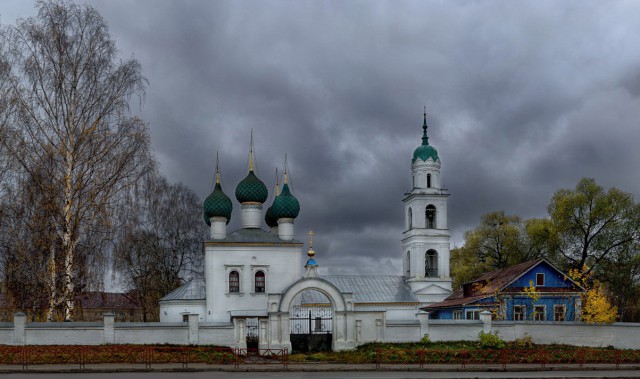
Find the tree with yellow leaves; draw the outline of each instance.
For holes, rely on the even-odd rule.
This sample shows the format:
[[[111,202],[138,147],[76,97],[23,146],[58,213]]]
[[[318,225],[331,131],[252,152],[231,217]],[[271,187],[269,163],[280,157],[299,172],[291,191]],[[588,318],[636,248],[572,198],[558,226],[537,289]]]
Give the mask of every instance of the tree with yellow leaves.
[[[602,283],[596,280],[591,280],[591,274],[585,266],[582,270],[572,269],[567,273],[574,281],[582,286],[586,290],[582,296],[582,312],[581,317],[582,321],[589,323],[612,323],[616,321],[618,309],[610,303],[607,297],[605,289]]]

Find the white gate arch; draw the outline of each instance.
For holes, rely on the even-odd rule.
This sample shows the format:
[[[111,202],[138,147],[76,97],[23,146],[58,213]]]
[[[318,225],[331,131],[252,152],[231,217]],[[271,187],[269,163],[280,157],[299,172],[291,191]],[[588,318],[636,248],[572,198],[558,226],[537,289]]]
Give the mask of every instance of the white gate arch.
[[[354,349],[353,332],[349,329],[353,323],[352,316],[353,307],[352,294],[342,292],[332,283],[324,279],[316,277],[309,277],[300,279],[289,286],[279,295],[277,300],[271,296],[269,301],[272,305],[269,310],[270,337],[271,347],[285,347],[291,350],[289,312],[290,308],[295,297],[302,292],[308,290],[314,290],[322,293],[328,298],[332,305],[334,312],[334,320],[332,323],[332,351]]]
[[[330,301],[336,312],[342,312],[347,311],[347,304],[343,295],[335,285],[324,279],[318,278],[303,278],[292,284],[283,291],[278,310],[280,312],[288,312],[292,302],[295,297],[302,292],[309,290],[315,290],[324,294]]]

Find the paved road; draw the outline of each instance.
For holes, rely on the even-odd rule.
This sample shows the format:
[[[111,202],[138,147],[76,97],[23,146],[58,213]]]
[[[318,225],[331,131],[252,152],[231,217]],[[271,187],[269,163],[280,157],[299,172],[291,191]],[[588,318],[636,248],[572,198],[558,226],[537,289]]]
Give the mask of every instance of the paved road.
[[[290,379],[299,378],[310,379],[333,378],[358,379],[379,379],[450,378],[627,378],[640,378],[640,370],[592,371],[546,371],[524,372],[440,372],[418,371],[413,372],[401,371],[345,372],[154,372],[134,373],[130,372],[116,373],[22,373],[1,374],[2,379],[77,379],[83,378],[94,379],[127,378],[138,379],[272,379]]]

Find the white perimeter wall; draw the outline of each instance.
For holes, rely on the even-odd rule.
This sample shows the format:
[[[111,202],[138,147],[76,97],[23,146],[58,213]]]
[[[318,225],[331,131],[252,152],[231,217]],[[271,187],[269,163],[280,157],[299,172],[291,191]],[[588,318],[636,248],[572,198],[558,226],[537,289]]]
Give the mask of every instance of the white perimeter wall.
[[[620,323],[599,325],[567,322],[515,322],[501,321],[487,322],[468,320],[429,320],[423,315],[411,320],[387,320],[383,311],[347,312],[347,337],[352,347],[371,342],[417,342],[427,333],[431,341],[477,340],[480,331],[498,331],[500,336],[507,341],[529,336],[537,343],[545,344],[560,343],[582,346],[604,347],[611,346],[618,348],[640,349],[640,324]],[[15,324],[3,323],[0,327],[0,344],[13,345],[31,344],[44,345],[94,345],[107,343],[120,344],[202,344],[234,347],[244,342],[243,328],[233,323],[199,323],[197,317],[191,317],[189,323],[113,323],[106,319],[104,324],[100,323],[28,323],[20,325],[21,321],[17,319]]]

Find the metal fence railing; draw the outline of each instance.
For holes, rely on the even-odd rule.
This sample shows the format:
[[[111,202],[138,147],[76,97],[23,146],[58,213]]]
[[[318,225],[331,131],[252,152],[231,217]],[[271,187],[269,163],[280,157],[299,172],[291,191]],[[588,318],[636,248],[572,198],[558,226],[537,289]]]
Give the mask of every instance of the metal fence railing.
[[[614,364],[617,368],[622,364],[640,364],[640,350],[573,349],[529,349],[515,350],[511,349],[497,350],[413,350],[393,349],[382,349],[376,351],[375,358],[376,368],[380,368],[382,364],[415,364],[421,367],[430,364],[452,364],[459,365],[464,368],[467,364],[498,364],[505,368],[510,364],[535,364],[544,367],[549,364],[577,364],[581,367],[585,364]]]
[[[139,364],[149,368],[156,364],[180,364],[183,368],[187,368],[189,364],[204,364],[233,365],[236,369],[245,364],[272,364],[281,365],[284,370],[288,369],[289,349],[257,349],[193,346],[117,345],[36,345],[16,346],[0,345],[0,365],[12,365],[21,366],[23,370],[28,370],[29,366],[66,364],[78,365],[80,369],[85,369],[88,364]]]

